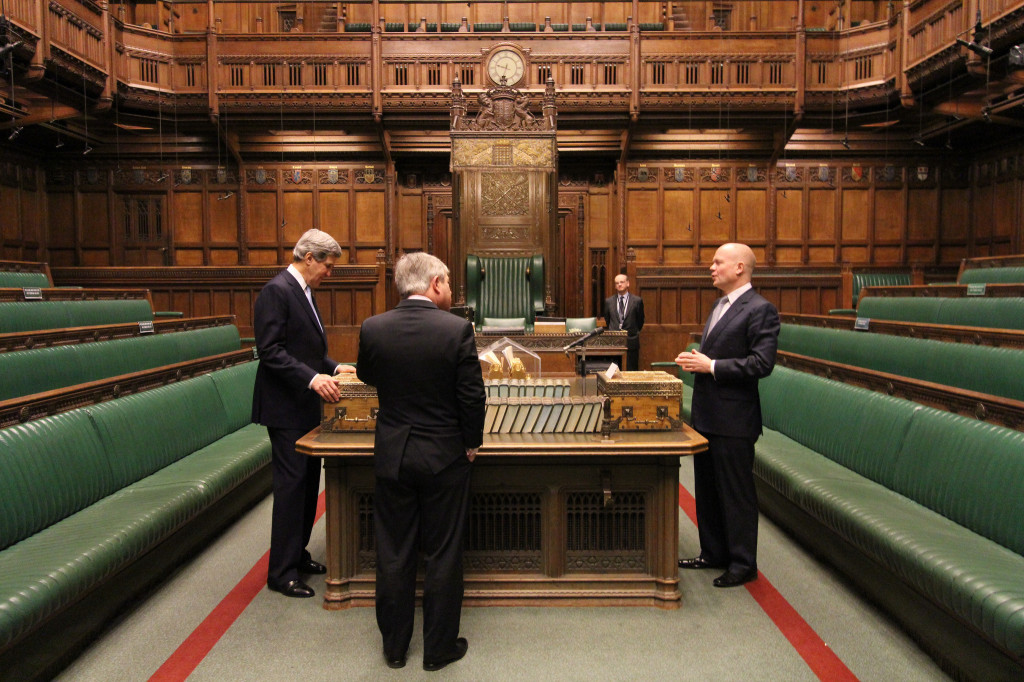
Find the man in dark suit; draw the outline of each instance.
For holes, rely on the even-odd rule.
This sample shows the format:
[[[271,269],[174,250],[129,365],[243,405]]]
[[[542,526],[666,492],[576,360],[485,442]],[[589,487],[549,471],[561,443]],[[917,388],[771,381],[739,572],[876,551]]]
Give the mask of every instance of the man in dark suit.
[[[696,558],[679,560],[679,567],[689,569],[718,568],[726,571],[712,582],[717,588],[738,586],[758,578],[756,559],[758,512],[753,472],[754,445],[762,430],[758,380],[770,374],[775,364],[780,324],[776,308],[752,289],[750,283],[755,264],[754,254],[748,246],[741,244],[725,244],[717,250],[710,268],[713,284],[726,295],[717,301],[705,326],[700,349],[680,353],[675,361],[682,369],[695,373],[691,417],[693,427],[709,440],[709,450],[694,457],[696,510],[701,551]]]
[[[327,572],[323,565],[313,560],[306,548],[311,536],[319,488],[321,459],[295,453],[296,441],[320,423],[320,398],[333,402],[340,398],[340,392],[331,376],[344,368],[327,355],[327,339],[312,292],[331,271],[341,251],[337,242],[326,233],[314,229],[302,234],[293,251],[293,263],[265,285],[255,303],[254,328],[259,360],[253,395],[252,421],[267,426],[272,448],[273,504],[271,538],[267,584],[269,588],[290,597],[313,597],[315,592],[300,578],[300,574],[321,574]]]
[[[626,370],[634,371],[639,369],[639,334],[644,324],[644,310],[642,298],[629,293],[630,284],[628,276],[624,274],[619,274],[614,279],[616,294],[605,300],[604,315],[608,330],[627,330],[627,347]]]
[[[392,310],[365,320],[360,331],[357,375],[362,381],[377,388],[379,403],[374,450],[375,491],[374,526],[377,553],[376,612],[386,663],[392,668],[404,667],[413,627],[418,549],[426,559],[423,587],[423,669],[436,671],[464,656],[469,643],[459,635],[463,589],[462,557],[468,514],[471,464],[483,439],[485,392],[471,324],[449,312],[451,296],[448,268],[439,259],[424,253],[409,253],[397,262],[394,276],[402,301]]]

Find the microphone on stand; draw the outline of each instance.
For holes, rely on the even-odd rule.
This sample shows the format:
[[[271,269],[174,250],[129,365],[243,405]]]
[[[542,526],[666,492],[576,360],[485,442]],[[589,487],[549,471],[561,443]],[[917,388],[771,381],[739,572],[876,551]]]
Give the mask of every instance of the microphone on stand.
[[[564,347],[563,350],[567,356],[569,350],[583,344],[590,339],[605,332],[605,328],[601,327],[596,328],[585,335],[573,341]]]

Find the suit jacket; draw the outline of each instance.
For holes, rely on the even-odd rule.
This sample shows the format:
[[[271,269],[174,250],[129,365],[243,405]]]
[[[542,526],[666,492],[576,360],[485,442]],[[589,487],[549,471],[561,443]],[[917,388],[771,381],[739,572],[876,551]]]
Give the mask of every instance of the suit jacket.
[[[639,333],[644,325],[644,309],[642,299],[638,296],[630,294],[627,300],[624,323],[621,328],[627,332],[627,348],[632,350],[639,349]],[[609,330],[619,330],[619,324],[620,320],[618,308],[618,294],[605,299],[604,317]]]
[[[762,430],[761,411],[758,390],[758,380],[769,375],[775,364],[780,323],[776,308],[752,289],[739,297],[729,308],[711,331],[705,334],[699,350],[715,361],[715,374],[699,373],[695,374],[691,414],[692,424],[699,432],[724,436],[757,438]]]
[[[440,309],[428,300],[406,299],[392,310],[365,320],[360,330],[357,375],[362,381],[377,388],[379,407],[375,437],[374,463],[376,476],[397,480],[403,457],[417,457],[436,474],[464,455],[466,450],[482,444],[486,395],[472,327],[468,321]]]
[[[327,355],[327,338],[317,321],[303,290],[291,274],[285,269],[265,285],[255,303],[254,328],[259,360],[253,395],[252,421],[269,427],[310,430],[319,424],[321,415],[320,396],[308,388],[313,377],[318,373],[333,374],[338,364]]]

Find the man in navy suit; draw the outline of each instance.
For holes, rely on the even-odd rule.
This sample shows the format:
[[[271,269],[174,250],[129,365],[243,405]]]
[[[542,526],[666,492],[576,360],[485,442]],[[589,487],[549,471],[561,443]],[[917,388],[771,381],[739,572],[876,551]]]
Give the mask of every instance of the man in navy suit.
[[[313,229],[302,235],[293,250],[293,263],[265,285],[255,303],[254,325],[259,361],[253,394],[252,421],[267,426],[272,448],[273,506],[267,587],[290,597],[313,597],[315,592],[300,578],[300,574],[323,574],[327,568],[313,560],[306,548],[314,522],[320,479],[321,459],[295,453],[296,441],[320,423],[320,398],[335,403],[340,397],[340,392],[331,376],[344,368],[327,355],[327,338],[312,292],[331,272],[341,250],[337,242],[325,232]]]
[[[614,279],[616,294],[605,300],[604,316],[608,330],[627,330],[627,343],[626,370],[634,371],[639,369],[639,334],[644,324],[644,310],[642,298],[629,293],[630,284],[628,276],[624,274],[618,274]]]
[[[432,672],[464,657],[469,643],[459,635],[463,586],[462,556],[468,518],[470,466],[482,441],[486,396],[471,323],[450,313],[451,293],[448,268],[436,257],[419,252],[404,255],[395,266],[394,278],[402,301],[391,311],[364,320],[359,336],[358,378],[377,389],[379,403],[374,448],[374,529],[377,553],[376,612],[386,663],[395,669],[404,666],[413,628],[418,549],[424,553],[425,573],[423,584],[423,668]]]
[[[718,568],[726,571],[712,582],[717,587],[733,587],[755,580],[758,576],[756,561],[758,510],[753,474],[754,444],[763,430],[757,381],[770,374],[775,364],[780,324],[776,307],[752,290],[751,279],[755,264],[754,254],[747,245],[731,243],[721,246],[716,252],[710,269],[714,286],[726,295],[717,301],[705,326],[700,349],[680,353],[675,361],[681,368],[695,374],[691,416],[692,426],[710,442],[708,451],[694,457],[696,510],[701,551],[696,558],[679,560],[679,567],[689,569]]]

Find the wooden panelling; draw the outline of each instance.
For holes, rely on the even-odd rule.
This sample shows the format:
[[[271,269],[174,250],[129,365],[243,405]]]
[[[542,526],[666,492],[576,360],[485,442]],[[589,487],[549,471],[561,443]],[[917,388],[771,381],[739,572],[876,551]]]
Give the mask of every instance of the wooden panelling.
[[[803,192],[799,190],[788,189],[783,192],[778,192],[776,201],[777,209],[777,235],[780,240],[798,240],[802,238],[803,215]]]
[[[203,196],[201,192],[176,192],[172,194],[173,200],[173,207],[172,211],[174,218],[173,226],[175,242],[195,243],[202,244],[204,240],[203,233]],[[202,252],[199,251],[199,262],[185,262],[178,260],[179,264],[202,265]]]
[[[303,233],[314,226],[313,213],[313,196],[311,192],[302,191],[283,192],[284,214],[284,225],[282,238],[285,244],[294,245]]]
[[[587,224],[589,235],[589,245],[593,247],[610,246],[612,242],[612,207],[613,195],[609,193],[591,194],[589,198],[589,217]],[[666,216],[666,224],[668,219]]]
[[[247,205],[248,229],[247,233],[250,242],[264,244],[271,243],[275,245],[278,241],[278,229],[277,192],[248,192],[246,195]]]
[[[809,238],[814,241],[833,241],[836,236],[836,221],[835,204],[838,195],[834,190],[812,189],[809,193],[809,212],[807,222]]]
[[[903,220],[905,213],[903,202],[903,190],[878,189],[875,194],[874,229],[874,237],[876,241],[890,242],[899,240],[903,233]]]
[[[398,197],[398,224],[399,243],[404,250],[424,249],[424,217],[423,198],[420,192],[414,194],[400,193]]]
[[[381,191],[370,190],[355,192],[355,242],[359,245],[378,243],[382,246],[385,239],[385,194]]]
[[[627,191],[626,205],[627,226],[626,239],[628,245],[635,242],[642,243],[649,243],[655,240],[659,233],[659,220],[658,193],[652,190],[631,189]]]
[[[353,241],[350,230],[351,219],[350,212],[350,191],[320,191],[319,196],[319,229],[329,233],[344,247]]]
[[[664,190],[664,240],[668,243],[692,243],[694,239],[693,225],[694,219],[694,191],[690,189],[684,190]]]
[[[732,240],[733,208],[732,202],[725,199],[729,192],[723,190],[701,190],[700,195],[700,236],[702,241],[722,243]]]
[[[862,241],[867,239],[868,235],[869,221],[872,213],[865,209],[869,207],[869,190],[854,190],[848,189],[843,191],[842,198],[842,231],[841,236],[843,241]]]
[[[98,245],[102,246],[109,245],[111,221],[108,211],[108,193],[89,192],[80,194],[81,212],[81,228],[82,242],[87,245]]]
[[[740,190],[735,193],[737,216],[736,236],[739,241],[746,242],[764,242],[767,236],[766,207],[766,197],[768,193],[764,190]]]
[[[238,193],[233,193],[229,196],[217,193],[210,193],[206,195],[210,221],[210,238],[211,244],[238,244]]]
[[[931,189],[911,189],[908,194],[907,227],[907,237],[912,240],[933,240],[936,236],[937,216],[936,191]]]
[[[21,222],[19,214],[19,189],[15,187],[0,186],[0,235],[4,240],[21,241]]]

